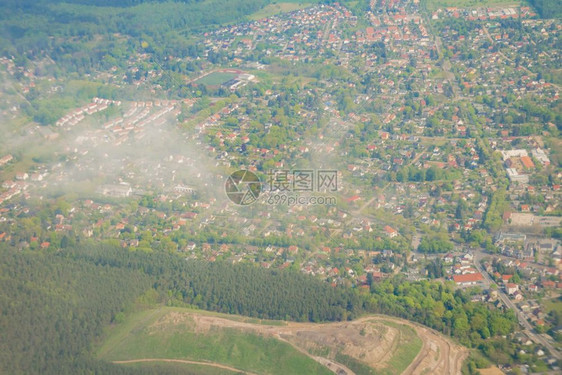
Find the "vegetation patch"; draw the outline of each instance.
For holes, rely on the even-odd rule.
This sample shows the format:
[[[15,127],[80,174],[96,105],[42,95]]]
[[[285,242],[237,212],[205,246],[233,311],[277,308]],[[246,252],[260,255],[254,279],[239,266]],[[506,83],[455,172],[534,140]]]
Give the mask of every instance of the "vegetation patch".
[[[343,364],[353,371],[356,375],[377,375],[374,369],[366,365],[352,357],[340,353],[336,353],[336,361],[337,361]]]
[[[435,10],[441,8],[451,7],[464,8],[491,7],[494,7],[519,5],[523,2],[518,2],[511,0],[426,0],[427,8],[430,10]],[[523,6],[527,5],[524,1]]]
[[[226,364],[234,368],[258,373],[279,374],[303,373],[310,374],[330,374],[329,370],[294,348],[289,344],[273,338],[228,327],[211,326],[207,331],[199,330],[184,320],[174,321],[176,314],[171,314],[175,309],[163,308],[159,310],[132,315],[127,322],[113,332],[100,352],[102,359],[110,361],[126,360],[147,358],[180,359]]]
[[[203,85],[212,86],[218,86],[224,84],[229,81],[237,77],[238,75],[237,73],[227,72],[222,72],[213,72],[206,75],[202,77],[195,81],[195,83]]]
[[[422,341],[412,327],[406,325],[388,321],[385,321],[384,324],[399,330],[400,334],[399,342],[396,351],[387,364],[387,368],[391,374],[398,374],[403,372],[410,364],[413,361],[420,351],[422,346]]]
[[[282,2],[278,3],[273,3],[269,4],[263,8],[248,17],[253,20],[257,20],[265,18],[279,14],[293,11],[305,8],[311,5],[311,2]]]

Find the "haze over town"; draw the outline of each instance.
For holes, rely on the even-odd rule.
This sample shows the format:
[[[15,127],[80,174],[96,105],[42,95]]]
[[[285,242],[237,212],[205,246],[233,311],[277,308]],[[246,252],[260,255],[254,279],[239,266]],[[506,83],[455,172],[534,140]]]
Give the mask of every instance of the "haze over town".
[[[0,247],[6,259],[5,302],[15,298],[9,293],[40,258],[60,275],[29,280],[47,286],[39,301],[50,301],[52,289],[104,266],[128,275],[105,283],[92,276],[89,287],[100,300],[98,311],[77,297],[68,311],[95,310],[97,327],[82,333],[85,357],[70,353],[64,368],[99,368],[110,373],[129,370],[127,363],[145,354],[151,339],[125,327],[163,327],[155,347],[165,348],[177,322],[198,321],[183,332],[178,351],[162,351],[162,359],[184,362],[186,374],[209,362],[226,371],[275,372],[270,351],[254,367],[235,354],[213,356],[209,350],[196,354],[190,342],[201,329],[207,339],[218,340],[191,308],[289,322],[286,334],[217,319],[212,323],[227,331],[235,325],[242,335],[263,334],[303,356],[301,371],[347,373],[467,373],[555,373],[560,371],[562,346],[561,143],[560,11],[555,2],[414,0],[274,2],[253,0],[219,1],[125,1],[118,6],[104,0],[10,2],[0,22]],[[16,349],[0,363],[0,369],[15,373],[47,373],[64,365],[60,358],[49,363],[46,349],[38,343],[32,360],[26,361]],[[400,334],[411,338],[411,358],[395,351],[388,358],[366,351],[362,354],[348,343],[365,335],[396,348]],[[224,348],[239,339],[254,345],[257,339],[221,337],[216,346]],[[116,293],[96,294],[103,288],[129,296],[121,304],[109,305]],[[30,309],[11,307],[4,322],[8,327],[19,313]],[[298,282],[314,291],[297,304]],[[368,322],[369,313],[392,315],[389,321]],[[50,340],[48,323],[39,327],[41,342]],[[49,310],[40,321],[57,320],[61,313]],[[239,188],[252,194],[239,201],[231,193]],[[339,338],[324,348],[320,344],[322,335]],[[127,338],[129,344],[114,345],[116,332]],[[0,337],[2,345],[18,336],[11,331]],[[291,327],[291,321],[307,321],[311,326]],[[434,353],[431,344],[456,354]],[[65,272],[62,260],[77,262]],[[253,271],[261,286],[243,274]],[[30,286],[25,298],[42,291]],[[146,347],[135,347],[134,340],[147,342]],[[343,321],[332,326],[311,323]],[[141,371],[158,371],[148,363]]]

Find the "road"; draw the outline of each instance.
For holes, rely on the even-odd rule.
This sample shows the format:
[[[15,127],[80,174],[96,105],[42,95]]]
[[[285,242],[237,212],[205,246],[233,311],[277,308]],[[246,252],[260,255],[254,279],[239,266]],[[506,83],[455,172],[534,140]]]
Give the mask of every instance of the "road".
[[[495,285],[497,286],[498,295],[501,301],[508,307],[514,310],[518,318],[519,322],[524,328],[525,333],[529,336],[530,339],[536,343],[543,345],[557,359],[562,359],[560,352],[555,348],[542,336],[534,332],[532,325],[528,321],[526,315],[520,310],[516,306],[496,283],[482,267],[480,263],[481,260],[484,255],[481,251],[474,251],[474,263],[476,268],[483,276],[485,282],[488,286]]]
[[[455,99],[461,98],[460,93],[459,95],[459,90],[455,81],[455,74],[450,71],[451,65],[450,61],[443,56],[441,54],[443,44],[440,37],[435,33],[435,45],[437,52],[442,60],[442,66],[445,76],[451,85],[453,93]],[[429,22],[426,24],[430,24]]]

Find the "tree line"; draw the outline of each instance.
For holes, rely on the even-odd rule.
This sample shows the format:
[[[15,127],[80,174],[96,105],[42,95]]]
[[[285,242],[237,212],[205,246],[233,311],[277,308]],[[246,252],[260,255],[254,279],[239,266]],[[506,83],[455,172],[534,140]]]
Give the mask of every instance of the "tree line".
[[[167,297],[167,303],[178,302],[195,306],[202,309],[261,318],[316,322],[345,320],[353,318],[363,311],[362,301],[353,290],[341,287],[335,288],[313,277],[294,271],[284,271],[263,269],[247,264],[232,264],[224,262],[208,262],[196,260],[186,260],[175,255],[162,252],[151,253],[123,251],[115,248],[98,247],[87,253],[76,251],[76,256],[84,258],[97,265],[141,271],[155,279],[153,287]]]
[[[562,0],[530,0],[530,2],[537,10],[541,17],[546,18],[559,18],[562,14]]]
[[[451,282],[445,284],[426,281],[414,282],[406,281],[402,276],[371,284],[371,295],[366,307],[368,311],[391,315],[418,322],[458,339],[461,343],[469,347],[484,348],[487,340],[492,338],[509,334],[516,328],[517,324],[515,313],[510,309],[490,309],[485,304],[472,302],[470,291],[456,290]]]

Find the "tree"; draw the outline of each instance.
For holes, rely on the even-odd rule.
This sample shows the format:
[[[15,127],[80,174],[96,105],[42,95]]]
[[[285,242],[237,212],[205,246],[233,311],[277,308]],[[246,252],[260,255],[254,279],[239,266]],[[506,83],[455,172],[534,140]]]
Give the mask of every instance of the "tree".
[[[461,338],[465,338],[470,329],[467,316],[463,313],[459,313],[455,318],[454,316],[453,334],[457,337]]]
[[[451,241],[447,237],[447,233],[433,233],[427,235],[423,237],[418,247],[418,251],[425,253],[443,253],[451,251],[453,249],[453,245]]]
[[[440,258],[437,258],[433,260],[426,266],[426,269],[428,273],[428,277],[431,278],[439,278],[443,277],[445,273],[444,269],[443,262]]]

